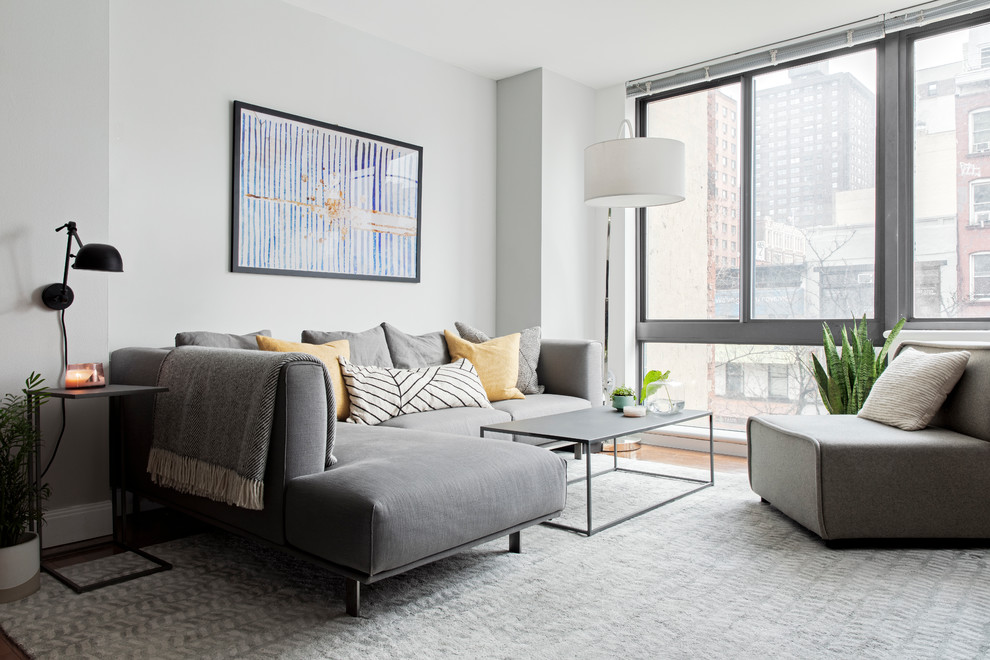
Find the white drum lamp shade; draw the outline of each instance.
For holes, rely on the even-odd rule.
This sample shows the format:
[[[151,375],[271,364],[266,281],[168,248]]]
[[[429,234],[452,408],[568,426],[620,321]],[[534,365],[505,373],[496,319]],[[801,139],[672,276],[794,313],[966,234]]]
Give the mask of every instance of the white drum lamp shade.
[[[597,207],[626,208],[651,207],[679,202],[685,200],[685,144],[674,139],[637,137],[616,139],[593,144],[585,149],[585,201],[587,205]]]

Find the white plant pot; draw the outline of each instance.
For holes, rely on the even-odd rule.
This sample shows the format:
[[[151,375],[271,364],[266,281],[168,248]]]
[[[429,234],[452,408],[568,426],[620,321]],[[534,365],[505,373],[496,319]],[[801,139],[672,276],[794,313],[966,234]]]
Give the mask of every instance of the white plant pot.
[[[38,533],[28,532],[21,537],[21,544],[0,548],[0,603],[6,603],[21,599],[36,592],[40,587],[40,545]]]

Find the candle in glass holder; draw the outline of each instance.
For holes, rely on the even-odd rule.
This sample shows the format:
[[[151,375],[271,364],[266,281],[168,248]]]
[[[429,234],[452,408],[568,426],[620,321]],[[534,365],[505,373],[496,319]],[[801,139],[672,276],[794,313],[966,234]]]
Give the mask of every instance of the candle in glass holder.
[[[94,375],[94,371],[91,369],[70,369],[66,371],[65,380],[65,387],[70,389],[83,387]]]
[[[81,363],[67,365],[65,380],[65,387],[70,389],[75,388],[85,388],[104,387],[106,382],[102,363]]]

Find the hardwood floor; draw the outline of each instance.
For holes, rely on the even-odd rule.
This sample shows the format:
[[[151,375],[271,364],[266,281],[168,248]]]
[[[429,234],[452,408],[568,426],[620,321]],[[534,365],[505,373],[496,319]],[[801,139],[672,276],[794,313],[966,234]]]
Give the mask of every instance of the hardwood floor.
[[[643,444],[638,450],[627,452],[619,452],[619,457],[654,462],[669,465],[705,469],[709,468],[709,456],[707,452],[702,452],[678,449],[674,449]],[[725,473],[746,474],[748,471],[747,458],[715,454],[715,471]]]
[[[620,452],[620,456],[637,460],[648,461],[669,465],[707,469],[709,464],[708,453],[646,445],[642,445],[640,449],[629,452]],[[156,521],[153,517],[138,529],[138,544],[143,545],[163,541],[176,536],[175,527],[168,519],[176,515],[169,512],[162,512]],[[748,471],[746,458],[715,454],[715,472],[744,474]],[[0,629],[0,660],[25,660],[29,659]],[[179,535],[196,531],[197,524],[184,522],[179,525],[183,531]],[[101,555],[97,552],[85,558],[94,559]],[[71,549],[66,547],[55,550]],[[186,523],[192,527],[183,527]],[[45,555],[52,551],[46,550]]]

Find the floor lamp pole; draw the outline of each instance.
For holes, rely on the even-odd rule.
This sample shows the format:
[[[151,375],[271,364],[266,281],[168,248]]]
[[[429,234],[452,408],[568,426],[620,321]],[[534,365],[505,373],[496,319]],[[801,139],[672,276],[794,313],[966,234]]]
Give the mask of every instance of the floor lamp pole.
[[[605,292],[604,309],[604,332],[602,386],[603,390],[603,404],[607,404],[609,393],[608,349],[609,327],[609,289],[610,267],[610,250],[612,215],[612,210],[609,206],[608,213],[606,240]]]

